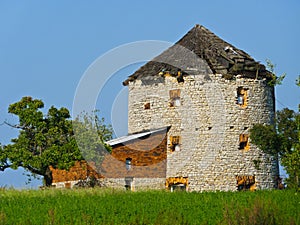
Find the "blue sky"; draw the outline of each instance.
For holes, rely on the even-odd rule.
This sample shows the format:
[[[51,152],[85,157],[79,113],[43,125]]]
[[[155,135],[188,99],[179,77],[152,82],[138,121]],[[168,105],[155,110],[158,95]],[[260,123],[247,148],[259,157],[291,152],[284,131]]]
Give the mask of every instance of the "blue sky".
[[[13,123],[17,122],[16,118],[7,113],[8,106],[26,96],[42,99],[45,103],[46,110],[53,105],[57,107],[66,107],[71,110],[76,88],[82,76],[90,64],[100,56],[112,49],[126,43],[144,40],[157,40],[175,42],[196,24],[201,24],[228,42],[250,54],[253,58],[264,63],[267,58],[277,65],[275,70],[279,74],[286,72],[287,76],[282,85],[276,88],[277,103],[277,109],[288,107],[296,110],[300,97],[300,91],[295,85],[295,80],[300,73],[299,53],[300,27],[300,2],[296,0],[280,1],[276,0],[252,1],[155,1],[34,1],[7,1],[0,1],[0,124],[5,120]],[[97,106],[110,124],[113,100],[118,96],[119,107],[113,111],[120,112],[120,116],[115,116],[113,123],[119,125],[115,127],[118,134],[126,134],[126,91],[121,83],[129,75],[142,64],[137,64],[122,69],[112,77],[107,86],[99,98]],[[25,184],[26,179],[21,170],[15,171],[8,170],[4,173],[0,172],[0,186],[35,187],[42,181],[34,181],[29,186]],[[5,144],[9,143],[10,139],[17,136],[18,132],[2,124],[0,128],[0,143]]]

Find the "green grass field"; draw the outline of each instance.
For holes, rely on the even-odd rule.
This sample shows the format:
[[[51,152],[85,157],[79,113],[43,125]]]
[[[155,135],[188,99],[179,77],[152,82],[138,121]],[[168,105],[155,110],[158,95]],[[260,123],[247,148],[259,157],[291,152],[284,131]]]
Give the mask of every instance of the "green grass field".
[[[23,190],[21,191],[0,189],[0,224],[77,224],[173,224],[290,224],[300,224],[300,193],[291,190],[277,191],[235,192],[216,192],[194,193],[179,192],[173,193],[161,191],[130,192],[126,192],[111,190],[95,189],[53,190]]]

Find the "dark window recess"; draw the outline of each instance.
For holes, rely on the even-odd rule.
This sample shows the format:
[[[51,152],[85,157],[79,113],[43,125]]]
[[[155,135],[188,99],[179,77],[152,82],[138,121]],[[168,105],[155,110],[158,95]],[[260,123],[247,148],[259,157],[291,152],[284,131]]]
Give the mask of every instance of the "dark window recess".
[[[132,185],[133,181],[133,177],[125,177],[125,189],[128,190],[132,190],[133,189]]]
[[[170,186],[170,191],[173,192],[179,192],[186,191],[187,188],[185,184],[175,184]]]
[[[242,150],[249,150],[250,147],[249,142],[249,135],[247,134],[240,134],[239,139],[239,149]]]
[[[177,80],[180,84],[180,82],[184,82],[182,70],[181,72],[180,68],[177,72]]]
[[[179,89],[174,89],[176,90],[171,90],[169,91],[170,99],[169,106],[172,107],[179,106],[181,105],[180,94],[181,90]]]
[[[148,102],[144,104],[144,108],[145,110],[150,109],[150,102]]]
[[[126,158],[125,165],[126,165],[126,169],[129,171],[131,169],[131,165],[132,159],[130,158]]]
[[[237,183],[237,187],[238,191],[247,190],[255,191],[254,190],[256,189],[255,180],[255,176],[243,175],[245,176],[236,176]]]

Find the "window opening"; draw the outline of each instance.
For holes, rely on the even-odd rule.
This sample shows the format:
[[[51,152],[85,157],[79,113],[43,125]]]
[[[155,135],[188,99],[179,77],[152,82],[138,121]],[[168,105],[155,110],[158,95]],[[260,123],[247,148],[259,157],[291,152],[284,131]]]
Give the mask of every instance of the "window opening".
[[[179,69],[178,68],[177,75],[177,79],[178,83],[183,82],[184,82],[183,75],[182,71]]]
[[[247,190],[254,191],[256,188],[255,180],[255,176],[248,175],[244,175],[242,176],[236,176],[237,184],[237,189],[238,191]]]
[[[144,104],[144,108],[145,110],[150,109],[150,102],[148,102]]]
[[[188,187],[188,177],[170,177],[166,179],[166,188],[172,192],[175,191],[186,191]]]
[[[132,159],[130,158],[126,158],[125,165],[126,165],[126,169],[129,171],[131,168],[131,163]]]
[[[170,105],[171,107],[180,106],[181,104],[180,98],[180,94],[181,90],[179,89],[175,89],[177,90],[171,90],[169,91],[170,99]]]
[[[184,184],[174,184],[170,186],[170,190],[171,192],[175,192],[186,191],[186,185]]]
[[[170,136],[170,149],[173,151],[178,151],[182,150],[180,148],[180,136]]]
[[[239,149],[242,150],[249,150],[250,146],[249,141],[249,135],[247,134],[240,134],[239,139]]]
[[[237,92],[237,104],[242,107],[243,107],[243,108],[247,106],[247,99],[248,91],[247,89],[242,87],[238,87]]]
[[[133,190],[133,177],[125,177],[125,189],[130,191]]]

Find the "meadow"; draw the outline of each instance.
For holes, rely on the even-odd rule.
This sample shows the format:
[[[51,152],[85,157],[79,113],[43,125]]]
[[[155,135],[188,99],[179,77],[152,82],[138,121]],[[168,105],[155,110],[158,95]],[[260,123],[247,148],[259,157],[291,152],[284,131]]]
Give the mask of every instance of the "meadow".
[[[21,224],[106,224],[214,224],[300,224],[300,193],[292,190],[282,190],[247,192],[211,192],[197,193],[157,191],[132,192],[120,191],[109,189],[79,189],[67,190],[63,189],[59,190],[50,189],[42,190],[11,190],[2,188],[0,191],[0,224]]]

